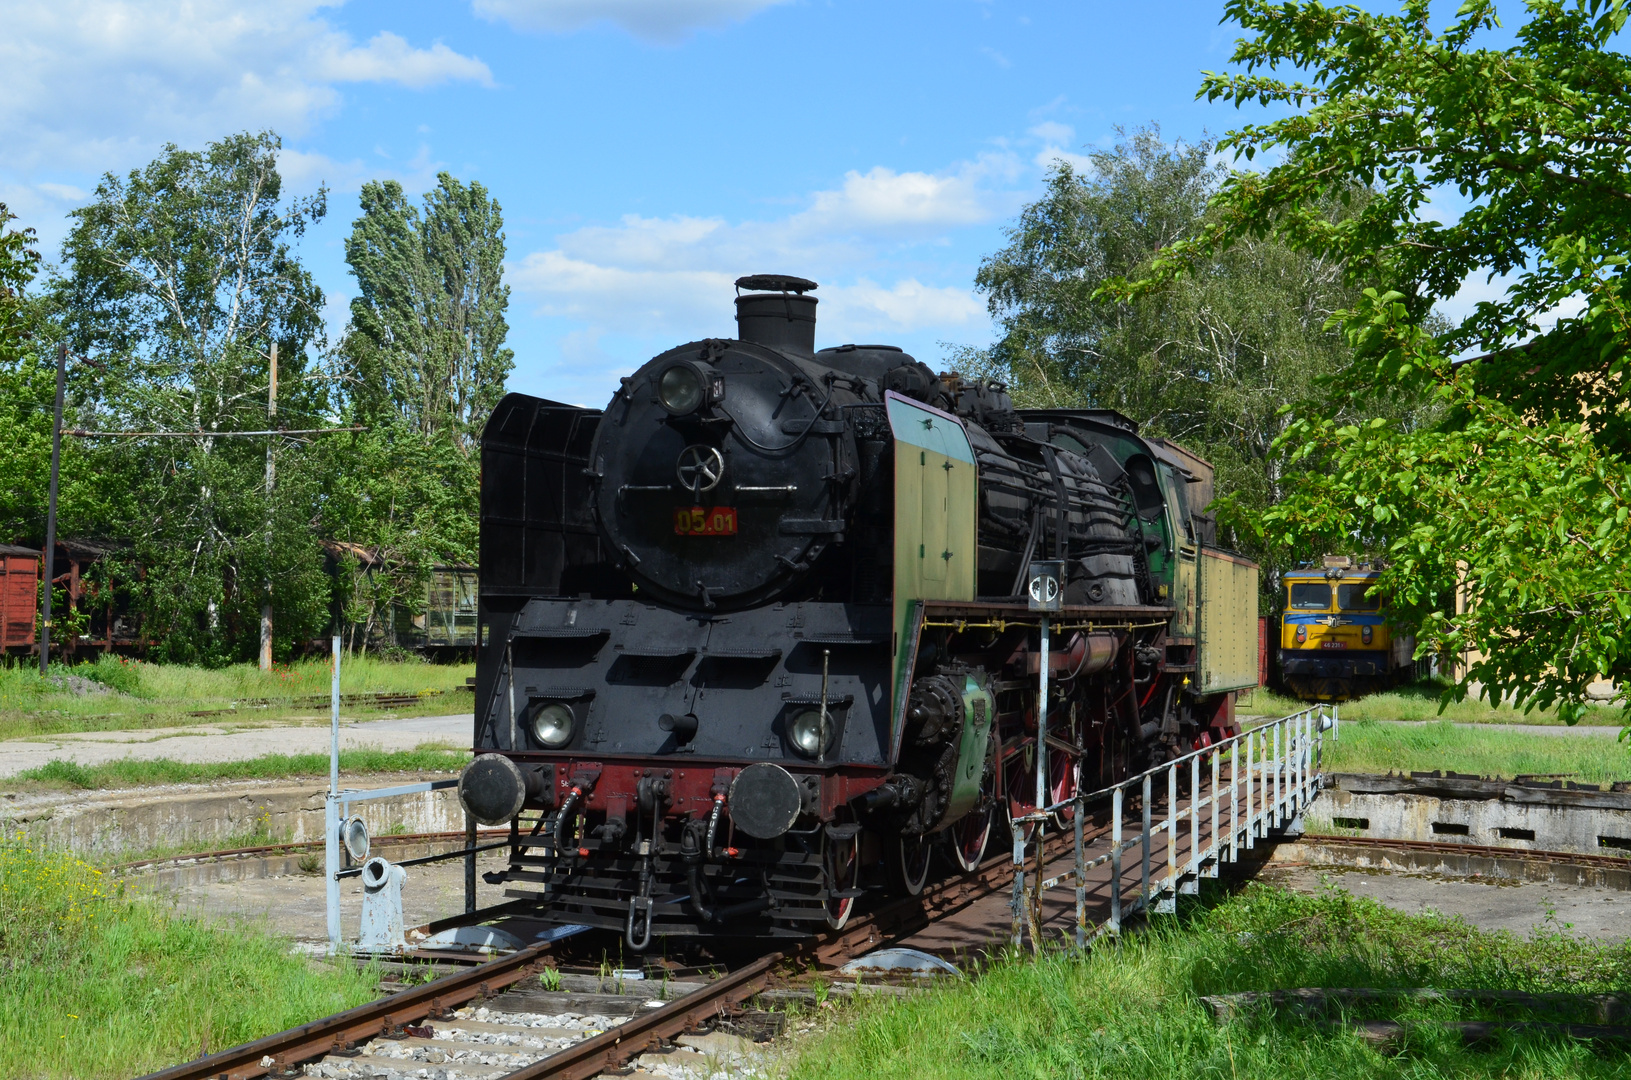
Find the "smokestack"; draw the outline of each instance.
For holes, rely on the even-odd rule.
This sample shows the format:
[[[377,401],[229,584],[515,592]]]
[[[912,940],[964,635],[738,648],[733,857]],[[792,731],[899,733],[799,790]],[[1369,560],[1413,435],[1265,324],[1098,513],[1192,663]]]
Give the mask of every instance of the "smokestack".
[[[739,292],[736,301],[739,339],[803,356],[812,356],[815,351],[816,298],[804,294],[817,288],[817,284],[807,279],[784,275],[749,275],[734,282]],[[753,290],[749,295],[740,295],[742,289]]]

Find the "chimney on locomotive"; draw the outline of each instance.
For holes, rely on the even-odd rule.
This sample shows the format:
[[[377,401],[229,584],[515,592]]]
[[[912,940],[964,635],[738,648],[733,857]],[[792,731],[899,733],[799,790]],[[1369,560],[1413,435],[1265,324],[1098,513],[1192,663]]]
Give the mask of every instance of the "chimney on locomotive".
[[[735,281],[738,293],[735,300],[739,339],[782,351],[808,357],[815,354],[816,298],[804,294],[817,288],[817,282],[795,276],[766,274],[744,276]],[[740,294],[743,289],[750,290],[749,295]]]

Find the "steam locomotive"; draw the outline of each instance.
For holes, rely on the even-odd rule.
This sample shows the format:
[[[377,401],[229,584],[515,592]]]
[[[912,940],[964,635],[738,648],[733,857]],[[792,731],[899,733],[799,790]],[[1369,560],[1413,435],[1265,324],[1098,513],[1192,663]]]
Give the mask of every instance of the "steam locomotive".
[[[892,345],[815,346],[815,282],[765,274],[737,280],[737,337],[689,342],[660,354],[624,380],[601,411],[511,393],[497,406],[482,436],[479,632],[474,757],[459,779],[462,805],[483,824],[510,824],[509,867],[487,877],[552,921],[618,929],[637,952],[662,935],[790,936],[844,925],[863,897],[919,893],[933,873],[974,869],[994,828],[1232,732],[1235,690],[1257,684],[1256,566],[1214,545],[1210,465],[1109,410],[1016,410],[1000,384],[935,372]],[[1039,702],[1040,618],[1023,596],[1032,562],[1060,566],[1047,703]],[[1047,790],[1038,793],[1034,762],[1039,738],[1049,747]]]

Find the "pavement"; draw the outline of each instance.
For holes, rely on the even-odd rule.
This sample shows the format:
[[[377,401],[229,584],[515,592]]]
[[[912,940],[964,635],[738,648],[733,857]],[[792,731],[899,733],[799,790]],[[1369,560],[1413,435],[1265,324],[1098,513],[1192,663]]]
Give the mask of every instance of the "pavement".
[[[1524,938],[1536,932],[1561,931],[1576,936],[1617,943],[1631,937],[1631,892],[1558,883],[1511,882],[1487,883],[1430,875],[1298,866],[1285,868],[1269,867],[1262,872],[1263,879],[1300,892],[1315,894],[1326,888],[1339,888],[1355,896],[1372,899],[1392,909],[1411,914],[1431,912],[1460,916],[1485,931],[1507,931]]]
[[[182,913],[216,919],[241,918],[296,940],[312,942],[326,940],[326,889],[321,872],[306,874],[200,883],[162,893]],[[413,927],[464,909],[464,864],[457,860],[410,867],[401,892],[405,925]],[[503,849],[478,854],[477,906],[489,906],[505,902],[504,885],[489,885],[479,874],[500,870],[507,865],[507,853]],[[341,882],[342,927],[347,937],[358,933],[363,893],[361,877],[352,877]],[[139,885],[139,875],[128,879]]]
[[[198,763],[244,760],[270,754],[328,753],[331,736],[329,725],[236,728],[229,724],[205,724],[185,727],[58,734],[45,737],[0,742],[0,780],[58,759],[89,766],[122,759],[148,760],[162,758]],[[474,726],[473,713],[444,716],[341,721],[340,738],[341,749],[373,748],[389,751],[406,751],[428,742],[442,742],[457,748],[469,748]]]

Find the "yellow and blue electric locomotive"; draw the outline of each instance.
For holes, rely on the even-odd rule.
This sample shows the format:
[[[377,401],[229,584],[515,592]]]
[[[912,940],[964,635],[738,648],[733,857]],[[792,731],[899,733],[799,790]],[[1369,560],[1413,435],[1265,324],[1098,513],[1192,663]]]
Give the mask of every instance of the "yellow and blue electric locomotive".
[[[1398,684],[1414,675],[1414,637],[1397,633],[1389,628],[1380,596],[1368,595],[1380,577],[1381,567],[1371,563],[1356,564],[1348,556],[1325,556],[1320,566],[1309,565],[1283,574],[1287,602],[1281,621],[1280,666],[1283,680],[1290,691],[1303,700],[1344,700]]]

